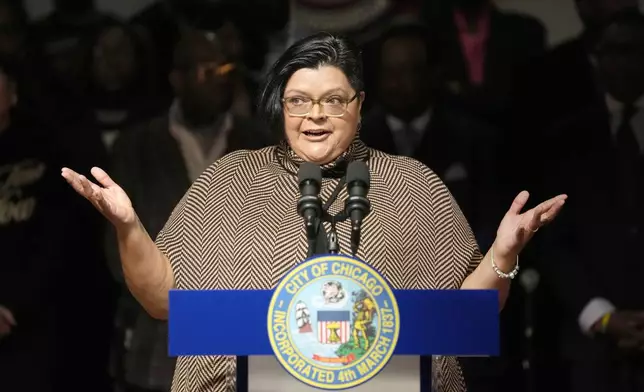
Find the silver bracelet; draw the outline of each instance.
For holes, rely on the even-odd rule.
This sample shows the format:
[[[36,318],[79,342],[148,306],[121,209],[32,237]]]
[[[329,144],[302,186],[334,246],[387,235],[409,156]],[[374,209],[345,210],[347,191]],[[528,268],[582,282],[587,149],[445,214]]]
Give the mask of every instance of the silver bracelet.
[[[511,272],[507,273],[505,273],[499,269],[495,262],[494,257],[494,246],[492,246],[491,249],[491,261],[492,267],[493,269],[500,278],[505,279],[514,279],[517,275],[519,271],[519,256],[517,255],[516,263],[514,268]]]

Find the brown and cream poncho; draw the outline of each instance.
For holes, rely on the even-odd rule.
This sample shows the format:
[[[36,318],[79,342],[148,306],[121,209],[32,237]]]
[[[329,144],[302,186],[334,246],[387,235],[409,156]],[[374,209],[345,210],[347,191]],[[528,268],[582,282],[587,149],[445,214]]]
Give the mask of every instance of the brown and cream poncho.
[[[209,167],[193,185],[176,208],[157,238],[157,245],[170,259],[178,289],[273,289],[289,269],[306,258],[307,242],[302,218],[297,213],[296,206],[299,195],[297,173],[300,160],[285,142],[279,145],[255,151],[237,151],[222,158]],[[329,198],[341,176],[339,172],[350,160],[364,160],[370,169],[371,187],[368,196],[373,207],[363,223],[361,244],[357,256],[374,266],[387,279],[394,289],[458,289],[466,276],[474,270],[482,258],[471,230],[459,208],[443,183],[428,167],[410,158],[389,155],[369,148],[356,139],[347,152],[333,163],[323,166],[323,181],[321,195],[323,203]],[[234,357],[180,357],[177,364],[172,387],[172,392],[235,392],[236,374]],[[433,362],[438,376],[433,381],[441,391],[461,392],[466,389],[457,358],[443,357]],[[335,224],[342,252],[350,253],[350,221]],[[332,215],[342,210],[347,194],[344,188],[328,210]]]

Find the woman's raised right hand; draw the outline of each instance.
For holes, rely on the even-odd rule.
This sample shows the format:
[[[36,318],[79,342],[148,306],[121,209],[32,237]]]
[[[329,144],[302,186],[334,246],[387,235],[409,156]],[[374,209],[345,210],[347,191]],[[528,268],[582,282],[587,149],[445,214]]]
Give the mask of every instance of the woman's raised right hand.
[[[91,169],[91,173],[100,185],[95,184],[85,177],[68,168],[62,168],[61,174],[73,188],[77,192],[91,202],[97,210],[111,222],[117,229],[121,227],[127,227],[136,222],[137,218],[131,202],[124,190],[110,178],[106,172],[99,168],[95,167]]]

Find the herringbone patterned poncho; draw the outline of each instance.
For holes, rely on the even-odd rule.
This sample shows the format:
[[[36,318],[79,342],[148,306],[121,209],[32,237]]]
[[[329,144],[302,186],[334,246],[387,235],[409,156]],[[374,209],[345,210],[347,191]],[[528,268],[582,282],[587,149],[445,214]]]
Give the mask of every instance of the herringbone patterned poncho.
[[[178,289],[273,289],[289,269],[306,258],[307,243],[302,219],[295,210],[299,194],[297,179],[298,165],[301,161],[286,144],[255,151],[238,151],[221,158],[203,173],[180,202],[157,238],[158,247],[170,258]],[[482,258],[469,226],[457,205],[443,183],[430,169],[413,159],[389,155],[366,147],[361,141],[356,140],[345,154],[333,163],[323,167],[322,202],[328,199],[339,179],[338,173],[349,160],[366,160],[371,176],[371,188],[368,195],[373,208],[363,223],[361,244],[357,256],[374,266],[395,289],[457,289]],[[183,357],[178,359],[172,392],[234,392],[236,377],[234,357]],[[462,392],[466,387],[456,358],[444,357],[433,363],[437,367],[439,391]],[[336,224],[342,252],[349,253],[350,221]],[[329,210],[332,215],[343,208],[347,194],[344,188]]]

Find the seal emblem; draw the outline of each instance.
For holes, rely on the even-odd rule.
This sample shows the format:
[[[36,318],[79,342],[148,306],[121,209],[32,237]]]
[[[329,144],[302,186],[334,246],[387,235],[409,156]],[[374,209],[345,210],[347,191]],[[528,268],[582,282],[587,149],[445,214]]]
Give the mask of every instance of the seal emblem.
[[[378,374],[386,365],[392,356],[398,340],[400,324],[399,309],[391,288],[379,273],[362,261],[343,255],[327,255],[310,259],[296,266],[284,277],[275,290],[269,307],[267,325],[271,346],[278,360],[288,373],[305,384],[324,390],[340,390],[363,384]]]

